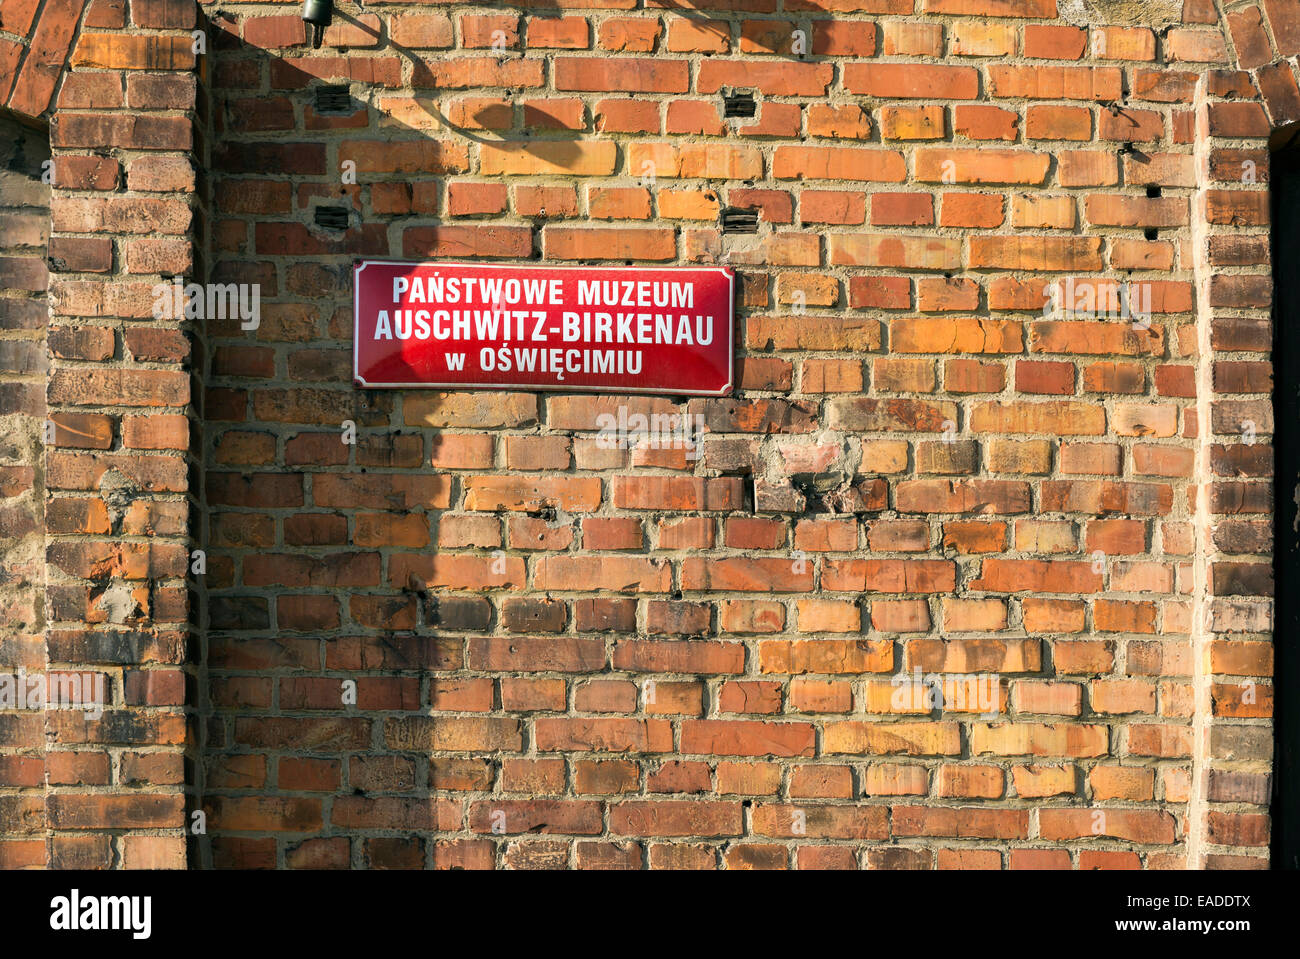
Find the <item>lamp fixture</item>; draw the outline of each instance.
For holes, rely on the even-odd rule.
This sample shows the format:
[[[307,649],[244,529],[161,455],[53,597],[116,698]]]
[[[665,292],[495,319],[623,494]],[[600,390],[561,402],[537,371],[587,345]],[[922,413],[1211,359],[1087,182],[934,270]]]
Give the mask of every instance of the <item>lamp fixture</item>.
[[[301,17],[304,22],[312,25],[313,31],[312,48],[321,48],[324,29],[332,23],[333,0],[305,0]]]

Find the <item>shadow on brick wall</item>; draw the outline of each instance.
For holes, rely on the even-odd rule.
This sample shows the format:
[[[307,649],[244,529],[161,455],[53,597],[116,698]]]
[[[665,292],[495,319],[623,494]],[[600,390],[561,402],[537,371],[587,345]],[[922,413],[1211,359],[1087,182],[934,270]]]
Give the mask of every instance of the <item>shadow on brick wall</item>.
[[[214,20],[209,63],[212,283],[258,284],[262,305],[259,328],[243,332],[235,320],[209,320],[205,402],[208,542],[207,607],[212,695],[205,763],[214,866],[409,864],[412,840],[371,836],[371,829],[439,830],[438,788],[479,788],[502,774],[492,749],[423,770],[435,734],[420,702],[419,674],[456,668],[442,639],[495,631],[493,606],[469,585],[440,590],[415,575],[380,582],[379,549],[431,546],[425,539],[406,539],[409,520],[441,513],[426,437],[439,464],[442,427],[472,421],[464,395],[445,401],[425,392],[418,422],[411,420],[411,393],[354,389],[351,380],[351,277],[354,258],[540,260],[540,228],[555,221],[600,222],[600,216],[580,215],[579,185],[565,175],[608,177],[628,164],[618,135],[663,136],[660,101],[653,130],[607,123],[586,94],[620,89],[612,75],[628,58],[580,57],[581,50],[546,47],[550,70],[567,70],[563,91],[547,92],[542,58],[511,49],[437,49],[392,41],[360,53],[302,46],[307,34],[288,17],[276,17],[290,46],[272,53],[246,40],[231,21]],[[383,703],[342,711],[334,675],[351,673],[384,688]],[[338,509],[384,512],[390,524],[380,541],[358,542]],[[639,85],[688,88],[655,54],[644,54],[633,72]],[[516,421],[494,421],[493,396],[484,393],[477,430],[527,425],[535,421],[536,395],[517,394],[523,412]],[[357,47],[381,41],[370,18],[334,14]],[[705,35],[729,33],[731,21],[667,5]],[[634,116],[648,101],[627,90],[600,94]],[[346,230],[317,224],[319,208],[344,208]],[[333,836],[306,838],[322,828],[322,797],[332,797]],[[350,419],[358,429],[357,447],[339,444],[339,425]],[[272,820],[292,841],[251,837]],[[707,99],[723,130],[721,81]],[[752,43],[779,53],[783,40],[762,35]],[[344,84],[347,89],[318,102],[318,89]],[[364,854],[349,850],[348,837],[366,836]]]

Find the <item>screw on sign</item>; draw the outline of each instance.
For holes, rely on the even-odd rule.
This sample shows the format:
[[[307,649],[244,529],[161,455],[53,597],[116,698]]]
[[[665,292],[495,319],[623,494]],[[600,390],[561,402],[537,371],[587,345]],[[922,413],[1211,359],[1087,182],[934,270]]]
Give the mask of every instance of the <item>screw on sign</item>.
[[[354,380],[365,388],[458,387],[722,396],[732,389],[734,274],[728,268],[602,268],[359,261],[354,270]]]

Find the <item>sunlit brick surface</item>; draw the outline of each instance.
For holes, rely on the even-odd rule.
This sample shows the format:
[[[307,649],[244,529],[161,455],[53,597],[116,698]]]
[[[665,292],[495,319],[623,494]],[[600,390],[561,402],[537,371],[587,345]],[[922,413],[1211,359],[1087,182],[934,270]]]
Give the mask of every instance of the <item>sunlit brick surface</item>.
[[[54,103],[26,73],[42,34],[5,1],[0,76],[12,112],[48,116],[54,153],[52,323],[77,326],[64,351],[50,332],[49,408],[103,425],[104,444],[59,439],[46,454],[50,661],[110,669],[121,685],[112,722],[62,731],[110,757],[103,776],[51,785],[42,816],[105,864],[280,868],[1245,868],[1267,866],[1272,762],[1269,135],[1300,119],[1300,5],[1292,1],[1144,5],[1159,20],[1137,24],[1121,3],[1042,0],[703,0],[698,4],[560,0],[550,8],[394,2],[340,7],[318,50],[292,3],[91,0],[81,17]],[[725,400],[483,391],[362,391],[352,387],[351,263],[362,257],[582,265],[729,265],[737,271],[736,392]],[[260,319],[154,316],[155,286],[176,277],[258,291]],[[603,419],[661,415],[701,424],[698,445],[605,441]],[[723,234],[723,208],[760,210],[758,234]],[[316,112],[319,84],[347,84],[348,108]],[[724,118],[724,94],[753,94],[754,117]],[[10,828],[20,786],[0,785],[0,832]],[[347,208],[346,231],[316,226],[319,205]]]

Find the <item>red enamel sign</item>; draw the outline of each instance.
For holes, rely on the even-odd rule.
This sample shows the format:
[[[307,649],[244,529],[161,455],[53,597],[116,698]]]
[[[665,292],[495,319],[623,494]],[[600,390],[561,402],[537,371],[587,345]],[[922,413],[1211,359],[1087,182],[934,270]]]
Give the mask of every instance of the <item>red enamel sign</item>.
[[[732,390],[733,273],[727,268],[614,268],[360,261],[354,268],[354,381],[366,388],[450,387],[702,395],[720,396]]]

